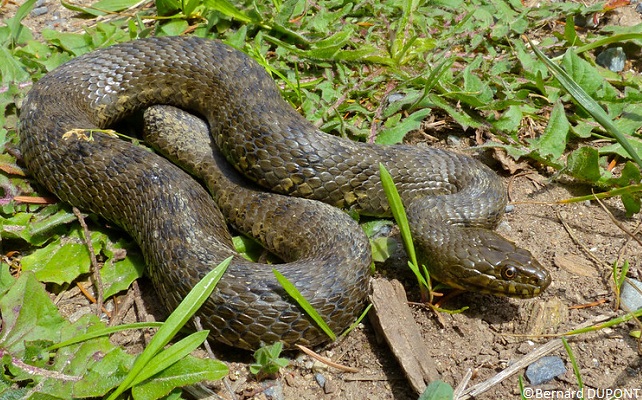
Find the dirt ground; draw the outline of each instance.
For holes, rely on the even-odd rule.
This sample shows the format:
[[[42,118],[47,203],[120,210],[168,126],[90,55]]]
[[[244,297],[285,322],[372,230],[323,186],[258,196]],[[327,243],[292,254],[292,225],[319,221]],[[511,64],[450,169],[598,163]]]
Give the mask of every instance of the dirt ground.
[[[614,296],[610,278],[610,267],[616,259],[631,262],[630,277],[642,279],[642,248],[617,226],[609,215],[631,232],[639,228],[640,215],[627,219],[618,200],[605,200],[605,210],[596,202],[554,206],[555,201],[579,195],[590,194],[590,188],[552,180],[549,172],[526,166],[522,172],[512,176],[504,175],[515,210],[504,217],[499,232],[533,253],[552,274],[553,284],[542,296],[531,300],[515,300],[469,293],[460,294],[445,302],[442,306],[451,310],[469,306],[465,312],[458,314],[441,313],[441,323],[430,310],[417,306],[411,307],[415,318],[421,329],[423,340],[442,379],[455,387],[469,368],[474,372],[468,387],[490,378],[552,339],[540,334],[565,332],[600,315],[613,315]],[[375,333],[371,324],[367,320],[338,345],[320,349],[320,353],[342,364],[358,368],[358,373],[343,373],[313,361],[307,356],[291,354],[294,360],[279,379],[256,383],[246,370],[252,360],[251,355],[233,350],[216,351],[217,357],[229,363],[231,374],[222,382],[214,383],[211,388],[222,398],[349,399],[410,399],[417,398],[388,347]],[[569,340],[586,387],[598,389],[639,389],[642,398],[642,364],[637,341],[628,335],[634,323],[625,323],[599,332],[584,334]],[[63,31],[75,31],[87,21],[74,19],[53,0],[43,3],[48,9],[45,16],[31,16],[27,23],[34,31],[44,26]],[[551,352],[563,359],[567,370],[565,374],[537,388],[543,389],[578,389],[577,382],[564,348]],[[518,377],[514,375],[477,397],[481,399],[506,399],[519,397]],[[404,282],[410,302],[419,300],[415,286],[403,274],[397,278]],[[641,20],[631,6],[612,17]],[[142,288],[150,308],[156,303],[151,286],[143,283]],[[541,336],[526,338],[526,334]],[[494,169],[501,171],[497,163]],[[325,380],[324,388],[319,382]]]

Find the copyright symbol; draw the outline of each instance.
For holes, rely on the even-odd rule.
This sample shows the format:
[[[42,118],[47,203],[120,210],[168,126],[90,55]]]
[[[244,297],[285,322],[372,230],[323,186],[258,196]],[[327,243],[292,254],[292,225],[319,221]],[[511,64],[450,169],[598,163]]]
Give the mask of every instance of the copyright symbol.
[[[526,388],[524,388],[523,393],[524,398],[531,398],[533,395],[533,389],[528,387]]]

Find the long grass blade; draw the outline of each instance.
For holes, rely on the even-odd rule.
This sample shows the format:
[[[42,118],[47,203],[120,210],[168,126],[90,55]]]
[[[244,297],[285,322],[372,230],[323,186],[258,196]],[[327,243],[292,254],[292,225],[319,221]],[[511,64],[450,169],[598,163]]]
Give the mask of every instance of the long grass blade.
[[[537,56],[546,66],[556,78],[567,92],[574,98],[576,102],[588,112],[607,132],[613,136],[635,162],[642,168],[642,161],[637,153],[625,136],[620,132],[600,105],[583,90],[562,68],[552,61],[545,55],[527,38],[531,47]],[[571,49],[566,51],[572,51]]]
[[[140,374],[148,364],[169,342],[209,297],[220,279],[223,275],[233,258],[229,257],[206,275],[189,293],[174,311],[167,319],[163,325],[156,333],[145,350],[137,358],[128,374],[119,386],[108,398],[108,400],[114,400],[126,390],[130,388]]]
[[[313,320],[324,332],[332,341],[336,340],[336,335],[318,312],[291,282],[283,275],[275,269],[273,269],[273,273],[278,281],[286,291],[297,303]]]

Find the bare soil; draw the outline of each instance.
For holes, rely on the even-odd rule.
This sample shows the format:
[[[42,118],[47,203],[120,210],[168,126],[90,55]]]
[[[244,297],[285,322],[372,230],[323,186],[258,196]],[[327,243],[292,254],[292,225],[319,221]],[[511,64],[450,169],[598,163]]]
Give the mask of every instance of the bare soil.
[[[503,219],[499,232],[533,253],[552,274],[553,284],[541,297],[529,300],[515,300],[464,292],[447,300],[441,305],[448,309],[470,308],[459,314],[440,313],[441,322],[430,309],[412,305],[412,310],[441,379],[454,386],[458,385],[468,369],[473,371],[471,386],[490,378],[551,339],[540,335],[565,332],[602,314],[612,315],[615,299],[609,267],[617,260],[628,260],[631,264],[629,277],[642,279],[642,248],[616,225],[622,225],[632,232],[639,228],[640,215],[628,219],[618,199],[606,200],[603,207],[594,202],[555,205],[558,200],[591,193],[591,188],[552,179],[551,172],[523,164],[521,172],[504,178],[515,209]],[[417,399],[388,346],[377,336],[370,322],[366,321],[341,342],[319,350],[322,354],[342,364],[358,368],[358,373],[345,373],[312,361],[308,356],[289,354],[294,360],[278,379],[256,382],[248,373],[247,365],[253,361],[250,354],[229,349],[215,350],[217,357],[229,363],[231,372],[223,382],[213,383],[210,388],[222,398],[349,399]],[[642,362],[638,342],[628,334],[636,325],[630,322],[596,332],[581,335],[569,340],[586,387],[598,389],[639,389],[642,398]],[[76,31],[88,22],[75,17],[56,2],[49,0],[43,4],[49,9],[41,16],[30,17],[26,22],[35,33],[45,26],[60,31]],[[564,359],[566,374],[538,387],[542,389],[578,389],[566,350],[561,349],[551,353]],[[477,397],[483,399],[500,399],[519,398],[518,377],[514,375]],[[610,17],[616,23],[622,20],[642,22],[631,6],[622,8]],[[394,276],[405,284],[409,301],[420,301],[416,287],[404,273]],[[153,288],[143,282],[144,303],[153,314],[163,314],[154,308]],[[120,337],[119,341],[132,342],[132,352],[140,347],[140,337]],[[396,273],[394,269],[386,268],[383,273],[388,277]],[[8,16],[17,5],[8,3]],[[493,166],[502,174],[501,164]],[[326,382],[323,388],[319,383],[323,378]],[[400,257],[397,264],[405,265]],[[78,311],[78,305],[69,308]]]

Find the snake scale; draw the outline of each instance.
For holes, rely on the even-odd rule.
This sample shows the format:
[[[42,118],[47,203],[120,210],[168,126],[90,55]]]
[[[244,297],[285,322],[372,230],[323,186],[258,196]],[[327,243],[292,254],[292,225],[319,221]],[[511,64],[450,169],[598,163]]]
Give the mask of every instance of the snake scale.
[[[142,249],[154,285],[166,307],[173,309],[200,278],[229,255],[234,257],[229,269],[199,314],[204,327],[212,330],[211,337],[229,345],[250,349],[279,340],[290,346],[294,344],[315,345],[328,340],[276,282],[270,267],[249,262],[235,253],[222,211],[231,225],[256,237],[285,261],[274,266],[296,285],[336,333],[348,327],[362,309],[368,292],[369,241],[355,222],[335,206],[368,215],[387,216],[391,213],[379,180],[379,163],[387,166],[404,201],[421,262],[427,265],[433,277],[456,288],[517,297],[533,297],[549,285],[551,277],[529,253],[492,231],[502,216],[507,201],[504,188],[492,169],[469,157],[441,150],[404,145],[384,146],[355,142],[318,131],[285,101],[270,76],[253,59],[217,41],[188,37],[158,37],[131,41],[81,55],[50,72],[34,84],[23,103],[20,114],[21,151],[25,165],[36,180],[63,201],[112,221],[129,233]],[[160,151],[188,164],[182,166],[203,179],[212,194],[174,163],[148,149],[98,131],[155,104],[175,106],[204,118],[212,136],[189,147],[190,134],[181,139],[158,139]],[[251,183],[239,180],[214,151],[214,145]]]

